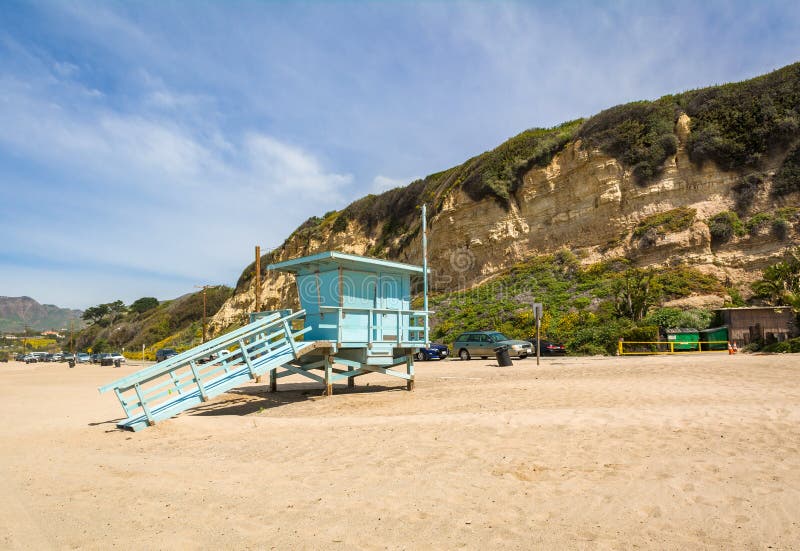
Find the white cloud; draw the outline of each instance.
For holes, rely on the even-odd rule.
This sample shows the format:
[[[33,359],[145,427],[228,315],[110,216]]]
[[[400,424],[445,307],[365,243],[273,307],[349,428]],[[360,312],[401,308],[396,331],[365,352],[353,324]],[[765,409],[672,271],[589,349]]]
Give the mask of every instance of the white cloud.
[[[199,124],[160,110],[148,111],[147,101],[133,114],[109,107],[104,100],[82,93],[88,88],[67,79],[54,67],[51,74],[0,78],[0,136],[0,151],[11,153],[61,181],[60,189],[38,189],[52,184],[31,177],[25,189],[11,190],[19,182],[0,181],[0,188],[21,207],[26,199],[42,217],[5,217],[0,223],[2,233],[17,237],[3,246],[11,255],[32,253],[63,261],[97,263],[99,272],[111,268],[138,271],[150,283],[161,277],[232,283],[248,260],[253,243],[276,246],[307,216],[343,206],[353,176],[328,170],[311,152],[258,131],[231,132],[216,125],[212,117]],[[104,277],[98,273],[86,278],[86,296],[108,291],[109,286],[96,283]],[[162,99],[189,97],[158,85]],[[194,108],[191,101],[173,101],[185,110]],[[136,277],[105,277],[130,282]],[[3,272],[11,279],[11,266]],[[50,300],[61,305],[67,301]]]

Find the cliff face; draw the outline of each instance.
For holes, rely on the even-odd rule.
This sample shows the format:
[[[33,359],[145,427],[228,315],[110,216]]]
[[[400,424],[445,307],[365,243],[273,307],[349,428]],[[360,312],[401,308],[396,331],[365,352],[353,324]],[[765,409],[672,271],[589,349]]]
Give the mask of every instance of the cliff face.
[[[545,167],[534,167],[522,174],[520,184],[505,204],[490,196],[476,201],[457,185],[440,196],[439,210],[430,218],[428,232],[432,290],[445,291],[470,287],[529,257],[568,248],[585,264],[624,256],[640,267],[685,263],[712,274],[729,286],[740,286],[746,294],[746,284],[760,276],[760,269],[774,262],[788,247],[799,242],[797,228],[791,223],[783,236],[762,228],[718,244],[713,242],[708,222],[715,214],[737,208],[735,188],[742,181],[742,173],[719,170],[712,162],[698,166],[690,161],[686,150],[692,122],[686,114],[680,114],[674,127],[678,150],[665,161],[661,174],[647,185],[638,184],[631,171],[618,160],[577,140],[570,141]],[[374,230],[351,220],[343,232],[324,227],[310,237],[294,235],[272,257],[273,262],[331,249],[365,255],[374,250],[379,239]],[[798,193],[772,198],[772,180],[785,155],[776,155],[763,164],[764,181],[749,202],[748,213],[772,213],[779,208],[798,204]],[[262,281],[261,295],[265,308],[297,306],[293,278],[267,272]],[[251,280],[224,305],[212,322],[217,330],[241,321],[242,314],[253,309],[255,292]],[[656,215],[684,208],[696,211],[684,228],[642,234],[636,230]],[[414,263],[421,263],[421,238],[418,232],[395,249],[394,259]],[[709,297],[706,304],[722,303],[722,297]]]

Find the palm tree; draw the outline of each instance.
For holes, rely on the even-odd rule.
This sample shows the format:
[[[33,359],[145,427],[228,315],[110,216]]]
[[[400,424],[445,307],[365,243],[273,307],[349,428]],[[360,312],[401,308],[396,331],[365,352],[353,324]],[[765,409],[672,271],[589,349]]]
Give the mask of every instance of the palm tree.
[[[764,270],[762,279],[754,283],[752,287],[756,296],[765,300],[768,304],[776,306],[790,306],[795,309],[800,309],[800,248],[788,253],[786,260],[768,267]]]

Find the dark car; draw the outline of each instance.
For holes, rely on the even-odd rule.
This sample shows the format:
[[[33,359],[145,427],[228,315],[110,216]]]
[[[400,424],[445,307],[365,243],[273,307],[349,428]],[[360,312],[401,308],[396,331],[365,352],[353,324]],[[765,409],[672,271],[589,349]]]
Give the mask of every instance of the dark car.
[[[177,352],[173,349],[159,349],[156,353],[156,362],[160,362],[165,360],[173,356],[177,355]]]
[[[540,340],[541,344],[540,355],[566,355],[567,352],[565,346],[561,344],[546,340]],[[535,356],[536,350],[536,339],[532,337],[531,341],[533,346],[533,353]]]
[[[450,354],[449,348],[445,345],[436,343],[432,343],[429,348],[421,348],[415,355],[416,359],[422,361],[437,359],[446,359]]]

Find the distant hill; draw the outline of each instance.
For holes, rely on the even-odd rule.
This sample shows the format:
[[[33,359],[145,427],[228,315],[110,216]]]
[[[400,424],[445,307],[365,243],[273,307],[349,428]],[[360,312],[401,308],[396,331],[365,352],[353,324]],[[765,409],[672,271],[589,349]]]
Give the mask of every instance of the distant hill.
[[[83,327],[84,323],[81,319],[82,310],[60,308],[54,305],[42,304],[27,296],[19,297],[10,297],[0,296],[0,332],[23,332],[26,328],[37,331],[67,329],[71,320],[75,320],[75,329]]]
[[[116,317],[111,314],[92,323],[75,336],[76,349],[81,351],[91,349],[96,352],[111,351],[125,351],[127,356],[139,358],[144,344],[146,359],[154,359],[156,351],[161,348],[172,348],[182,351],[202,343],[203,292],[194,292],[171,300],[160,302],[153,298],[151,306],[140,308],[135,307],[144,298],[129,306]],[[231,295],[233,290],[225,286],[216,286],[207,288],[206,311],[210,319]]]

